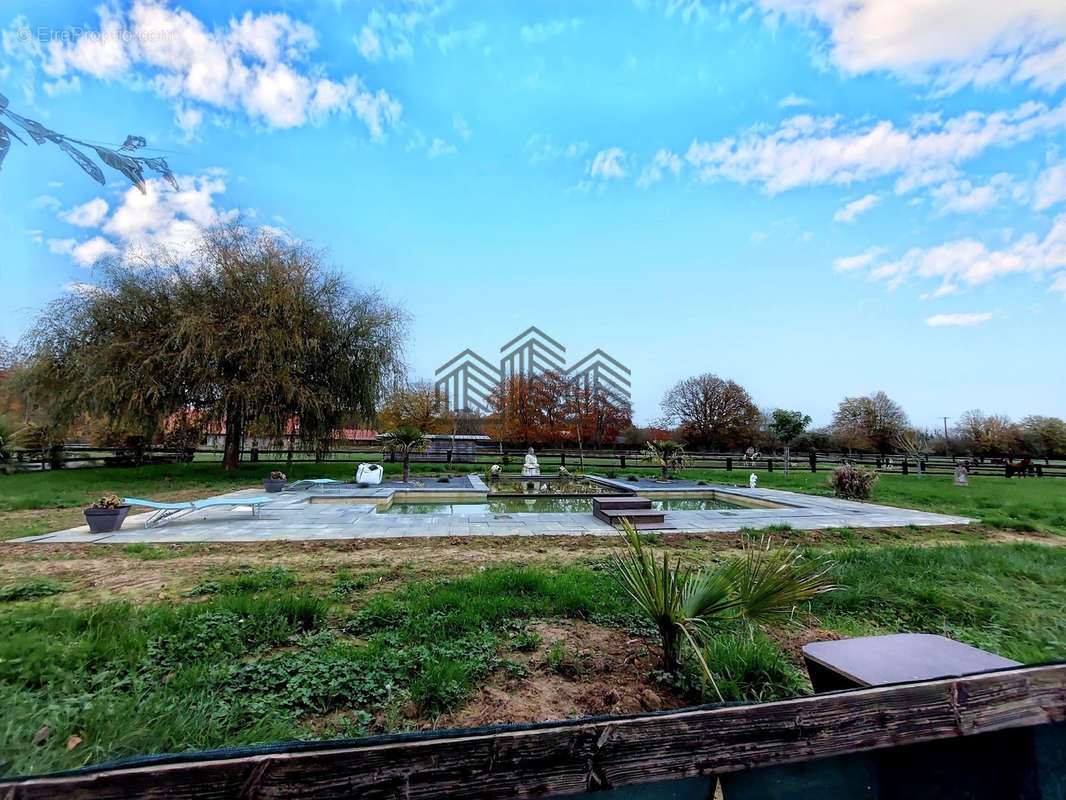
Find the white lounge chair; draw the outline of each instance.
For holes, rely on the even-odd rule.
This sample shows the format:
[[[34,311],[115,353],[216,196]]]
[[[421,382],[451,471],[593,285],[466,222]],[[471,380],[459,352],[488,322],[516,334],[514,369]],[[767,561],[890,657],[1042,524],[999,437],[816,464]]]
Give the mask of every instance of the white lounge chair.
[[[285,491],[296,489],[309,489],[314,487],[336,483],[344,483],[336,479],[320,478],[317,479],[303,479],[292,482],[283,487]]]
[[[218,507],[230,507],[251,506],[253,518],[259,519],[261,507],[274,501],[275,498],[261,497],[246,498],[214,498],[195,501],[172,503],[163,503],[137,498],[125,498],[123,502],[127,504],[147,507],[156,510],[145,523],[145,528],[156,526],[193,512],[204,509]]]

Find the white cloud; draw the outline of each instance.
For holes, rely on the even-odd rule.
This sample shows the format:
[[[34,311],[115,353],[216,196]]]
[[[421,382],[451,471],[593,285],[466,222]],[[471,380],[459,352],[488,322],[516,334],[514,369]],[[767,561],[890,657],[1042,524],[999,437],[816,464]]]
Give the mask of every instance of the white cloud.
[[[174,121],[184,133],[187,140],[192,140],[203,121],[204,117],[202,110],[192,107],[187,107],[180,102],[175,108],[174,115]]]
[[[61,215],[61,218],[71,224],[81,227],[95,227],[99,225],[107,214],[109,207],[107,202],[101,198],[95,198],[82,205],[77,206]]]
[[[171,8],[155,0],[136,0],[126,15],[101,5],[97,9],[102,36],[50,41],[43,56],[45,73],[56,78],[84,73],[100,79],[126,78],[137,79],[147,74],[151,86],[161,95],[176,100],[176,121],[188,135],[201,123],[205,106],[224,112],[239,111],[271,128],[287,128],[318,122],[330,115],[358,116],[375,139],[383,137],[385,129],[399,121],[401,104],[382,90],[372,91],[355,74],[338,81],[326,76],[324,67],[309,62],[309,55],[318,45],[312,28],[282,13],[246,14],[210,28],[186,9]]]
[[[1037,210],[1043,210],[1066,200],[1066,161],[1045,169],[1036,178],[1033,189],[1033,208]]]
[[[1063,299],[1066,300],[1066,272],[1058,274],[1053,281],[1049,288],[1049,291],[1055,291],[1063,293]]]
[[[992,177],[988,184],[974,186],[969,180],[960,180],[950,181],[930,189],[930,194],[942,212],[971,213],[986,211],[996,206],[1001,195],[1010,187],[1010,176],[1004,172]]]
[[[30,202],[30,208],[36,210],[44,210],[55,211],[59,209],[62,204],[60,200],[54,196],[49,194],[44,194],[36,197]]]
[[[382,55],[382,48],[380,40],[377,34],[368,26],[364,26],[359,35],[355,38],[355,42],[360,52],[366,60],[375,61]]]
[[[451,29],[437,36],[437,45],[441,53],[445,55],[462,47],[468,47],[476,44],[484,38],[487,32],[487,25],[482,22],[476,22],[465,28]]]
[[[661,180],[664,170],[671,172],[675,177],[679,177],[683,164],[681,157],[670,151],[661,148],[655,155],[651,164],[643,168],[637,182],[637,187],[646,189]]]
[[[520,34],[523,41],[531,44],[540,43],[569,32],[575,32],[580,28],[581,20],[576,18],[552,20],[546,23],[540,23],[530,26],[522,26]]]
[[[907,191],[916,187],[957,177],[958,165],[994,147],[1005,147],[1066,128],[1066,101],[1050,109],[1042,103],[1026,102],[1014,110],[989,113],[973,111],[944,121],[924,115],[913,118],[905,128],[886,121],[860,125],[845,125],[837,118],[815,118],[804,114],[787,120],[769,132],[758,126],[738,136],[715,141],[692,141],[685,158],[703,181],[727,180],[761,184],[769,194],[805,185],[836,184],[843,185],[884,176],[897,176],[897,191]]]
[[[834,269],[838,272],[849,272],[861,269],[869,266],[882,255],[887,252],[886,248],[874,246],[869,248],[862,253],[854,256],[838,258],[833,263]]]
[[[946,293],[953,292],[957,284],[980,285],[1009,274],[1031,274],[1038,277],[1050,272],[1066,267],[1066,213],[1056,218],[1047,234],[1042,238],[1034,234],[1027,234],[1001,249],[993,250],[983,243],[971,238],[954,241],[930,248],[912,248],[899,260],[881,265],[869,272],[871,279],[888,281],[890,286],[897,286],[910,277],[939,280]]]
[[[795,93],[791,93],[780,100],[778,104],[779,108],[788,108],[808,105],[812,102],[807,98],[797,95]]]
[[[526,150],[530,153],[529,162],[534,165],[554,161],[560,159],[573,160],[582,156],[588,151],[588,141],[571,142],[566,145],[555,145],[549,135],[533,134],[526,143]]]
[[[458,113],[453,114],[452,124],[455,131],[463,140],[468,140],[472,135],[472,129],[462,115]]]
[[[854,221],[859,215],[869,210],[878,204],[880,198],[875,194],[868,194],[863,197],[848,203],[834,214],[834,220],[850,223]]]
[[[407,60],[412,58],[416,41],[421,30],[426,37],[436,19],[448,10],[450,4],[427,0],[409,0],[403,4],[383,4],[371,10],[361,31],[354,41],[362,56],[371,62],[384,56],[388,61]]]
[[[434,138],[427,150],[427,156],[432,159],[441,156],[456,153],[456,147],[439,138]]]
[[[177,258],[188,256],[205,229],[234,218],[237,212],[218,208],[215,199],[227,189],[221,171],[213,170],[198,176],[179,176],[179,191],[161,179],[155,178],[147,180],[145,195],[132,186],[124,192],[118,205],[109,212],[105,200],[93,200],[65,214],[62,218],[77,218],[84,227],[95,229],[87,239],[80,241],[73,239],[49,239],[47,243],[50,252],[69,256],[80,267],[90,267],[102,259],[116,257],[127,263],[133,263],[142,255],[164,247]]]
[[[931,327],[958,326],[971,326],[979,324],[992,318],[992,313],[955,313],[953,314],[942,314],[930,316],[925,319],[925,324]]]
[[[1052,0],[923,0],[919,3],[896,0],[758,0],[765,10],[815,24],[816,29],[828,31],[827,46],[829,58],[845,71],[853,74],[886,69],[916,80],[933,80],[946,89],[953,89],[969,83],[979,86],[1005,80],[1030,83],[1051,92],[1066,83],[1066,4]]]
[[[614,147],[597,152],[588,171],[590,176],[594,178],[601,178],[606,180],[623,178],[628,174],[626,153],[620,147]]]

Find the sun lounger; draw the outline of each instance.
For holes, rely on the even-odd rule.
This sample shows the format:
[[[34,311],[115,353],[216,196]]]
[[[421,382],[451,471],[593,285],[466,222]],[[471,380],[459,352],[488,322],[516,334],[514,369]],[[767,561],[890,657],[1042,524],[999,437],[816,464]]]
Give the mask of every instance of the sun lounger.
[[[321,478],[316,479],[306,479],[298,480],[288,484],[284,488],[285,491],[296,489],[309,489],[314,487],[336,483],[344,483],[335,479]]]
[[[172,503],[163,503],[137,498],[125,498],[123,502],[127,504],[147,507],[156,510],[145,523],[145,527],[151,527],[156,526],[193,512],[209,508],[251,506],[253,518],[259,518],[261,507],[266,504],[273,502],[274,498],[260,497],[246,498],[214,498],[195,501]]]

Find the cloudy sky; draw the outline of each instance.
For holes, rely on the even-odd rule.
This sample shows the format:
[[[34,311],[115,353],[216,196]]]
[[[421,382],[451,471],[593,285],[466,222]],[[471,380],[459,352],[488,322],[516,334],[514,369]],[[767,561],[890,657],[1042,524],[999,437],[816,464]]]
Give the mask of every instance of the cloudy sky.
[[[662,393],[680,377],[708,370],[740,381],[761,405],[805,409],[823,424],[841,397],[884,389],[924,426],[974,407],[1013,415],[1066,414],[1066,3],[1049,0],[763,0],[756,2],[516,3],[462,2],[258,4],[128,2],[104,4],[5,1],[1,10],[0,88],[14,111],[82,140],[119,145],[128,133],[147,137],[150,154],[165,156],[179,179],[177,191],[153,178],[144,196],[112,170],[101,187],[55,146],[13,143],[0,173],[0,335],[14,341],[48,300],[94,281],[93,264],[160,241],[181,248],[202,227],[237,213],[321,245],[352,280],[402,302],[414,316],[408,357],[416,376],[425,376],[466,346],[488,356],[531,323],[563,343],[575,359],[600,346],[632,369],[637,421],[655,418]]]

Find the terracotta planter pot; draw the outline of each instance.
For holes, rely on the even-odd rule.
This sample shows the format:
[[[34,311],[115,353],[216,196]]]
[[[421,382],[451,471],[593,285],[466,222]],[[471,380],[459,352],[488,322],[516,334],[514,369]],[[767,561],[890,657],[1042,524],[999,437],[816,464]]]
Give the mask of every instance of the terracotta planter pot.
[[[269,493],[274,493],[281,492],[286,483],[286,479],[263,479],[263,486],[265,491]]]
[[[129,512],[130,508],[127,504],[118,508],[88,508],[83,511],[91,533],[105,533],[119,530]]]

